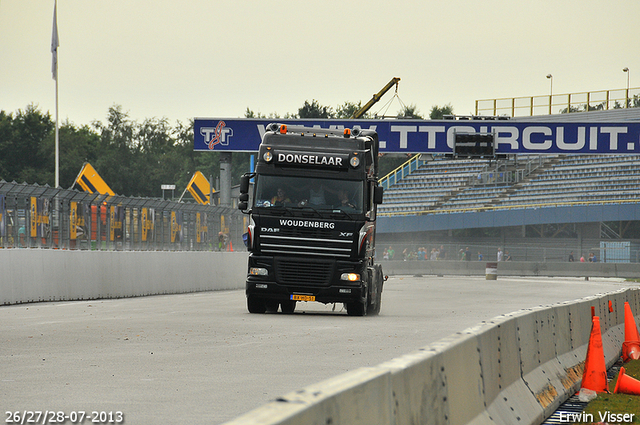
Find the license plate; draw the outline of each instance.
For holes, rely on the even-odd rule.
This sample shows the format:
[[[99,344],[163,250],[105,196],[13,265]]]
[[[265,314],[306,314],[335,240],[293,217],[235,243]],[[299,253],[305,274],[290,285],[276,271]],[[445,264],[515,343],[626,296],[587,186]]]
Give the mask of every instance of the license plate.
[[[309,295],[297,295],[295,294],[290,296],[290,300],[299,301],[315,301],[315,296]]]

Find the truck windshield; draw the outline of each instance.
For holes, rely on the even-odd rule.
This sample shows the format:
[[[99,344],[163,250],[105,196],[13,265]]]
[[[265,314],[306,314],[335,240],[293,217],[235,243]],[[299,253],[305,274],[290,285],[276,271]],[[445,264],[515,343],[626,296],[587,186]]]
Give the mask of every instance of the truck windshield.
[[[282,207],[289,208],[312,208],[319,211],[324,210],[330,211],[339,210],[349,213],[363,213],[363,196],[364,182],[360,181],[283,176],[259,175],[256,182],[255,207],[272,208]]]

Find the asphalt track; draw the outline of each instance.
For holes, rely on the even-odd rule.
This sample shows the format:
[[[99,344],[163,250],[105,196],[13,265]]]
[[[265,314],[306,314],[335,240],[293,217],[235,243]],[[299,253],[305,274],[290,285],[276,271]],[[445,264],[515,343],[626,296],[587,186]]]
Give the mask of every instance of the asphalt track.
[[[373,366],[425,346],[451,334],[503,314],[609,292],[636,285],[616,279],[552,278],[500,278],[494,281],[478,277],[392,277],[385,285],[381,315],[374,317],[348,317],[341,306],[299,302],[294,315],[275,314],[253,315],[246,311],[244,291],[240,290],[106,300],[28,304],[0,307],[0,406],[6,423],[10,411],[121,412],[127,424],[184,423],[222,423],[289,392],[362,366]]]

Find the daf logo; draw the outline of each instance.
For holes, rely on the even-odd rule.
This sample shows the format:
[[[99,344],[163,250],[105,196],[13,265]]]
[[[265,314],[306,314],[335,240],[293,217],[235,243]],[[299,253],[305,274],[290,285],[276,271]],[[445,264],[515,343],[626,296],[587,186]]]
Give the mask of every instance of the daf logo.
[[[261,232],[266,233],[276,233],[280,231],[280,229],[278,228],[270,228],[262,227],[261,230]]]
[[[353,233],[351,232],[340,232],[340,237],[352,237],[353,235]]]

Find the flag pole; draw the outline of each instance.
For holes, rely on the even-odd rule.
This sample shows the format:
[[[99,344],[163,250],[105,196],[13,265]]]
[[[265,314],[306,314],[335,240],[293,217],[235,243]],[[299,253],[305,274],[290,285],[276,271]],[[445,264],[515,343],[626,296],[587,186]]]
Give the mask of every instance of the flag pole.
[[[59,186],[59,158],[59,125],[58,102],[58,80],[56,77],[55,84],[55,110],[56,108],[55,116],[55,121],[56,119],[55,126],[55,187],[58,188]]]
[[[55,81],[55,187],[59,188],[59,125],[58,102],[58,68],[57,51],[59,44],[57,25],[57,0],[54,0],[54,9],[53,24],[51,48],[52,56],[52,74]]]

